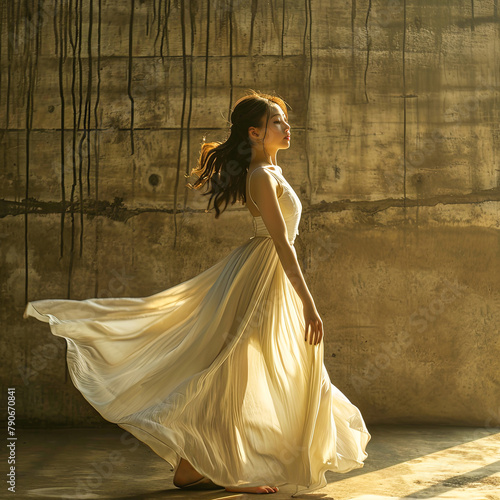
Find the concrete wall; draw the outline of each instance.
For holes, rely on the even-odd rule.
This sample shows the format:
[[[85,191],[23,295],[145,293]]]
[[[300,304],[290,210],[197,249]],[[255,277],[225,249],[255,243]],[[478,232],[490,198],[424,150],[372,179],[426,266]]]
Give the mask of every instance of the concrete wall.
[[[431,423],[500,426],[499,340],[500,306],[499,16],[497,0],[433,2],[420,1],[251,1],[164,1],[155,12],[149,1],[126,2],[86,2],[80,12],[62,12],[49,0],[33,16],[5,1],[1,3],[0,160],[1,372],[4,385],[17,387],[17,421],[29,425],[101,425],[103,420],[75,389],[65,371],[64,340],[51,336],[47,324],[21,318],[26,300],[149,295],[199,274],[252,236],[252,221],[246,207],[234,206],[217,221],[204,211],[207,198],[184,188],[186,174],[195,164],[201,140],[224,140],[229,107],[249,88],[280,94],[291,106],[292,147],[278,155],[284,173],[301,198],[304,209],[296,249],[325,326],[325,362],[333,382],[361,409],[368,423]]]

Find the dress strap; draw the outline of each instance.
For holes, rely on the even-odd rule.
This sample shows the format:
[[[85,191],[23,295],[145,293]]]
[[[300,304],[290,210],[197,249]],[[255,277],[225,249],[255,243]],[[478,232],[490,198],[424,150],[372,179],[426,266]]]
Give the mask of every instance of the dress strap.
[[[253,198],[251,194],[251,186],[250,179],[252,174],[257,170],[261,168],[266,168],[266,166],[260,166],[262,167],[257,167],[256,169],[252,171],[248,177],[247,181],[249,185],[249,193],[251,200],[254,204],[254,205],[258,207]],[[267,170],[270,172],[276,177],[276,172],[275,172],[271,170]],[[281,182],[277,178],[279,184],[281,185]]]

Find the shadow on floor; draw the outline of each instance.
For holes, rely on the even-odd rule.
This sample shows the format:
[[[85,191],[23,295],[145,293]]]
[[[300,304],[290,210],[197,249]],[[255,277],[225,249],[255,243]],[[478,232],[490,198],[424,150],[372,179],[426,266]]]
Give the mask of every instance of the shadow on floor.
[[[500,447],[500,429],[438,426],[384,426],[370,426],[372,437],[367,450],[369,455],[364,467],[342,475],[328,470],[326,477],[329,484],[323,489],[294,497],[307,499],[336,500],[431,499],[439,494],[439,499],[500,500],[500,465],[497,454]],[[166,499],[256,499],[255,495],[232,493],[224,490],[206,491],[187,491],[176,488],[172,483],[173,474],[169,465],[149,448],[121,428],[108,429],[24,429],[17,443],[16,492],[18,498],[101,499],[153,500]],[[277,494],[272,494],[272,499],[290,498],[295,491],[295,485],[284,485]]]

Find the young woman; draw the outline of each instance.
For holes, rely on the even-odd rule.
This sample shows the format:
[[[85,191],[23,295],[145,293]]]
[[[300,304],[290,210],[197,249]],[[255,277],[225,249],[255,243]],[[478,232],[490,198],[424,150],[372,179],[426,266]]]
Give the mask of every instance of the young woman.
[[[149,297],[75,300],[58,299],[29,302],[23,314],[49,323],[52,333],[67,339],[67,364],[74,385],[100,414],[142,440],[175,469],[174,484],[181,489],[224,489],[235,492],[274,493],[284,484],[296,485],[295,495],[325,487],[325,471],[346,472],[363,466],[366,446],[371,437],[359,411],[331,382],[324,364],[323,324],[300,269],[294,245],[303,205],[277,164],[277,151],[291,147],[286,105],[279,97],[253,92],[238,100],[232,110],[230,135],[224,143],[203,143],[197,168],[192,171],[199,179],[188,187],[198,189],[205,185],[218,218],[230,202],[245,202],[254,222],[254,233],[250,239],[200,275]]]

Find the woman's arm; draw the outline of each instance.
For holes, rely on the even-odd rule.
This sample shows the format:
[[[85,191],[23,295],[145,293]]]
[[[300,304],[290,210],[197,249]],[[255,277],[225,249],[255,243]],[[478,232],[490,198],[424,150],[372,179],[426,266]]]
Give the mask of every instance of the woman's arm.
[[[283,268],[292,285],[301,299],[304,307],[305,331],[305,340],[308,341],[308,329],[309,331],[309,343],[319,344],[323,336],[323,325],[312,296],[305,281],[294,250],[288,239],[287,227],[282,215],[276,192],[278,183],[274,177],[264,169],[260,169],[251,176],[253,197],[268,231],[273,240]]]

